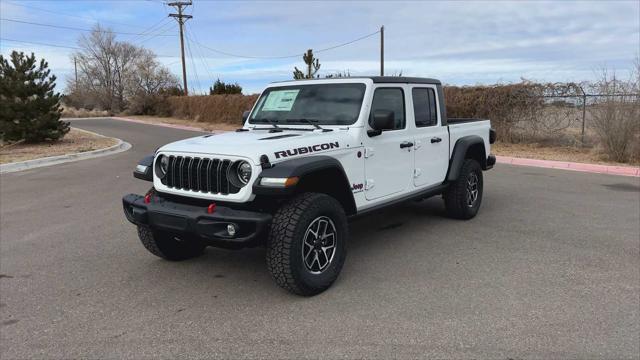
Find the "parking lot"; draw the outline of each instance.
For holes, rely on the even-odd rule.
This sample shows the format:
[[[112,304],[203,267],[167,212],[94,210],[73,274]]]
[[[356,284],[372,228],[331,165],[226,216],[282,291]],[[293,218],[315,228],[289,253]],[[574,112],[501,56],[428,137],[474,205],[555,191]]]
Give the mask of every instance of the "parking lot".
[[[144,193],[150,185],[131,176],[137,161],[167,142],[197,135],[193,132],[105,119],[73,121],[73,126],[122,139],[134,145],[129,152],[0,176],[0,358],[56,358],[229,357],[358,358],[639,358],[640,350],[640,178],[500,165],[485,174],[485,194],[479,215],[471,221],[446,219],[441,198],[406,204],[352,221],[347,261],[338,281],[327,292],[312,298],[295,297],[274,285],[266,269],[263,248],[232,251],[210,248],[201,257],[183,262],[167,262],[150,255],[139,242],[134,227],[123,217],[121,199],[126,192]]]

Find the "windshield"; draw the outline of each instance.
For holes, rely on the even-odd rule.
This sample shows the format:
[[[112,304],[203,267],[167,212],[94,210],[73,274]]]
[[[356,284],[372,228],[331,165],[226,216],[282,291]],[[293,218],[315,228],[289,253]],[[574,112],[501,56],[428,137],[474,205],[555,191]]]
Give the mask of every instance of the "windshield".
[[[304,124],[331,125],[349,125],[355,123],[359,115],[366,86],[362,84],[349,83],[347,84],[318,84],[276,87],[268,88],[259,99],[255,108],[250,117],[249,124]]]

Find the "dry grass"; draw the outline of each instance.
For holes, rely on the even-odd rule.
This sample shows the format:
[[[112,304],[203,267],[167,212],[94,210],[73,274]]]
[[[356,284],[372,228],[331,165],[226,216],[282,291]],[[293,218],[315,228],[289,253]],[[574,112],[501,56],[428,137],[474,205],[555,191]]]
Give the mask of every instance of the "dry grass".
[[[585,148],[573,146],[548,146],[535,143],[519,143],[515,144],[509,143],[497,142],[491,146],[491,152],[497,155],[523,158],[562,161],[597,164],[623,166],[633,165],[636,166],[640,165],[640,161],[637,159],[629,163],[621,163],[607,160],[605,155],[597,150],[597,148]]]
[[[97,117],[106,117],[110,115],[108,111],[100,110],[96,110],[78,109],[73,107],[67,106],[62,106],[63,110],[62,115],[63,118],[74,118]]]
[[[174,96],[167,99],[171,108],[171,112],[174,117],[187,119],[196,121],[200,123],[221,123],[234,124],[237,126],[242,126],[242,113],[247,110],[250,110],[257,99],[258,95],[246,95],[236,94],[234,95],[218,95],[196,96]]]
[[[19,143],[1,146],[0,149],[0,164],[23,161],[46,157],[76,153],[90,151],[109,147],[116,144],[117,140],[113,138],[99,136],[83,131],[77,129],[71,128],[70,132],[60,141],[31,144]]]
[[[240,124],[232,124],[221,122],[212,123],[206,122],[198,122],[198,121],[172,117],[164,117],[141,115],[126,115],[125,118],[133,119],[152,124],[167,124],[187,126],[198,128],[208,131],[231,131],[243,126]]]

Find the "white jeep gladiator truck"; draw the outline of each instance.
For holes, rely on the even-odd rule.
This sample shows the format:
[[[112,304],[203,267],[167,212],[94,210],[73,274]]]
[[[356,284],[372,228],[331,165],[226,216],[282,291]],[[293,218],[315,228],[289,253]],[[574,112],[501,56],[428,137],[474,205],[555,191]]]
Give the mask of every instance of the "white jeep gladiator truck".
[[[252,109],[244,114],[244,126],[234,132],[209,134],[167,144],[140,162],[133,173],[135,177],[153,182],[153,188],[145,195],[130,194],[123,197],[124,212],[128,220],[137,226],[139,238],[146,249],[159,257],[171,260],[184,260],[201,254],[206,246],[239,248],[265,245],[268,270],[278,285],[296,294],[310,296],[326,290],[337,278],[345,260],[348,237],[348,219],[405,201],[442,195],[447,213],[454,218],[469,219],[476,215],[481,204],[483,191],[483,171],[494,166],[495,158],[489,150],[496,136],[488,120],[446,118],[441,81],[425,78],[391,77],[352,78],[293,81],[272,84],[265,89]]]

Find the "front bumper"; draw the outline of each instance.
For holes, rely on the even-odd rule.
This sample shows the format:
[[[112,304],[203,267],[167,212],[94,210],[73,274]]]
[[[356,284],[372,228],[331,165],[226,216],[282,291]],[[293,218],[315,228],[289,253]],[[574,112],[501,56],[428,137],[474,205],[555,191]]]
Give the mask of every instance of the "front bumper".
[[[216,206],[215,211],[209,215],[206,206],[200,206],[173,202],[156,195],[153,195],[150,203],[145,203],[143,195],[129,194],[123,197],[123,206],[126,219],[138,226],[148,226],[154,230],[167,232],[178,235],[197,237],[206,241],[215,246],[237,248],[252,246],[258,245],[262,237],[266,232],[271,222],[272,218],[271,214],[249,211],[232,209],[224,206]],[[226,229],[229,224],[233,224],[237,232],[231,237]]]

